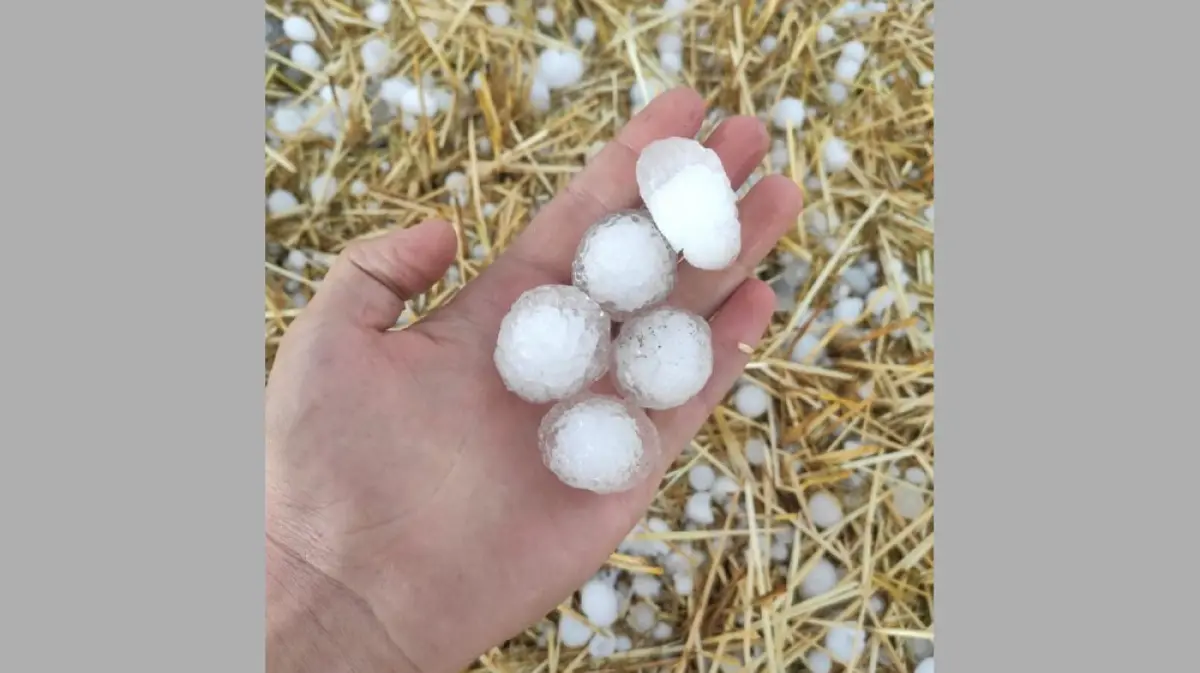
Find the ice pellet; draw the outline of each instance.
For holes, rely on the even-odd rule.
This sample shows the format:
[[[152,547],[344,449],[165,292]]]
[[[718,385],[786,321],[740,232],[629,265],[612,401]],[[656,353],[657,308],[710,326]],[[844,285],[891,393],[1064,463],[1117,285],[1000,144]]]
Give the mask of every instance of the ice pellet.
[[[664,306],[637,315],[624,324],[613,346],[615,382],[619,390],[627,397],[642,407],[661,410],[680,406],[698,393],[709,379],[713,365],[713,349],[711,329],[701,317],[680,309]]]
[[[605,312],[581,290],[571,286],[545,285],[526,291],[514,303],[501,323],[494,355],[494,363],[507,388],[528,402],[541,403],[563,399],[579,392],[606,373],[611,343],[611,321]]]
[[[539,445],[544,463],[564,483],[572,487],[604,494],[628,490],[645,478],[656,463],[659,453],[659,442],[656,428],[642,410],[619,398],[593,394],[584,394],[556,404],[544,417],[539,428]]]
[[[741,243],[736,194],[717,154],[693,139],[676,137],[658,140],[646,146],[637,160],[635,172],[640,194],[656,225],[673,249],[679,252],[694,267],[707,270],[724,269],[732,263],[740,251]]]
[[[674,286],[676,275],[676,257],[670,246],[658,231],[648,213],[643,210],[626,210],[608,215],[590,227],[583,235],[573,263],[573,284],[584,291],[616,320],[623,320],[633,313],[664,301]]]

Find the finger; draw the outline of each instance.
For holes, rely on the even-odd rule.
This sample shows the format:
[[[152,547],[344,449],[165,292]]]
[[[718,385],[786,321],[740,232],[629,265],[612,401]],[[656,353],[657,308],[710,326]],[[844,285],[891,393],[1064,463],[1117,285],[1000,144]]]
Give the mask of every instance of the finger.
[[[354,242],[340,254],[322,283],[308,310],[319,316],[342,321],[366,328],[384,330],[393,326],[403,311],[407,299],[428,289],[443,276],[455,256],[457,240],[452,226],[445,221],[429,220],[412,227],[394,232],[378,238]]]
[[[676,284],[669,303],[702,316],[711,315],[746,278],[752,275],[755,268],[777,243],[795,224],[802,208],[802,193],[792,180],[780,175],[772,175],[758,182],[739,204],[739,218],[742,230],[742,249],[731,267],[717,271],[705,271],[686,265],[680,265]]]
[[[643,125],[640,115],[540,213],[530,227],[512,246],[516,261],[536,266],[557,277],[567,278],[580,238],[589,226],[611,212],[641,205],[636,178],[636,161],[642,149],[653,141],[668,137],[691,137],[696,133],[703,113],[702,103],[697,101],[699,113],[685,127],[681,124],[672,132],[659,116],[650,117]],[[753,117],[738,116],[723,121],[704,144],[717,153],[734,188],[741,185],[765,155],[769,145],[769,136],[760,121]],[[647,114],[659,102],[659,97],[646,110]]]
[[[657,426],[664,455],[662,470],[665,471],[742,374],[749,357],[739,349],[741,344],[753,346],[760,340],[768,325],[775,307],[775,296],[770,286],[758,279],[747,279],[742,282],[715,314],[710,322],[713,338],[714,358],[713,373],[699,394],[680,407],[651,413],[651,418]]]
[[[688,88],[677,88],[658,96],[629,122],[568,184],[537,216],[508,249],[511,253],[525,262],[558,272],[566,272],[585,228],[605,214],[636,205],[639,199],[634,170],[637,158],[644,147],[657,140],[668,137],[692,137],[699,131],[704,115],[704,103],[699,94]]]

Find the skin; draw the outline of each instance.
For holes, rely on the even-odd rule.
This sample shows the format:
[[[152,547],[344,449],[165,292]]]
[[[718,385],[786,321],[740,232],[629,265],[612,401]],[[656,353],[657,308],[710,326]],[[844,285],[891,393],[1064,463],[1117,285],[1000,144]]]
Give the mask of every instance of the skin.
[[[437,673],[460,670],[476,657],[545,616],[595,573],[647,509],[666,469],[740,375],[747,360],[737,344],[756,344],[768,324],[776,300],[768,285],[751,277],[752,269],[796,222],[801,208],[800,191],[781,175],[763,178],[739,204],[744,243],[738,261],[723,271],[702,271],[683,265],[669,303],[708,317],[714,334],[715,370],[703,392],[681,407],[652,414],[664,451],[652,477],[630,492],[604,496],[568,488],[543,466],[536,444],[537,427],[549,405],[528,405],[504,388],[491,358],[499,323],[509,305],[526,289],[546,283],[570,283],[572,257],[583,230],[609,212],[639,205],[633,165],[641,148],[660,137],[696,135],[704,115],[703,100],[688,88],[660,95],[619,133],[530,224],[495,262],[446,306],[408,330],[389,332],[407,300],[438,281],[454,258],[456,238],[447,222],[433,221],[350,246],[339,257],[307,310],[294,322],[280,346],[266,393],[267,668],[272,671],[419,671]],[[740,185],[767,152],[768,134],[755,118],[726,119],[705,142],[718,153],[734,185]]]

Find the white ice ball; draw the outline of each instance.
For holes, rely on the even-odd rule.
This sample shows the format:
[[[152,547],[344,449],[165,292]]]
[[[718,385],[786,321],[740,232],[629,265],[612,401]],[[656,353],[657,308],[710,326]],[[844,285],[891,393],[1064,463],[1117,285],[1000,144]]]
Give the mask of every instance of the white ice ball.
[[[672,582],[676,593],[680,596],[690,596],[694,588],[694,580],[692,576],[689,572],[677,572],[672,575]]]
[[[643,210],[625,210],[608,215],[591,226],[582,237],[573,264],[573,284],[584,291],[616,320],[623,320],[634,312],[645,309],[666,299],[674,285],[676,277],[676,257],[670,246],[658,231],[648,213]]]
[[[701,391],[711,375],[713,364],[713,347],[711,330],[707,322],[694,314],[670,306],[663,306],[638,314],[624,324],[613,346],[614,378],[618,389],[636,404],[649,409],[668,409],[682,405]]]
[[[764,464],[769,451],[769,447],[766,441],[759,437],[752,437],[746,441],[744,448],[744,452],[747,462],[753,466],[760,466]]]
[[[323,61],[321,56],[311,44],[303,42],[298,42],[293,44],[289,52],[290,59],[298,65],[309,70],[317,71],[321,69],[323,65]]]
[[[696,491],[709,491],[715,483],[716,477],[714,469],[709,465],[700,463],[689,469],[688,478],[690,486]]]
[[[806,363],[810,364],[820,357],[823,351],[820,347],[821,338],[810,332],[806,332],[796,341],[790,356],[791,361],[798,363]]]
[[[285,18],[282,23],[282,27],[285,35],[291,40],[295,42],[314,42],[317,38],[317,31],[311,22],[304,17],[292,15]]]
[[[772,120],[776,128],[784,131],[790,122],[792,129],[800,129],[806,117],[806,110],[802,101],[793,97],[784,97],[778,101],[772,111]]]
[[[381,2],[374,2],[367,7],[365,14],[368,21],[377,25],[385,24],[390,19],[391,11],[389,3],[380,1]]]
[[[266,200],[267,211],[272,215],[276,215],[291,211],[298,207],[299,202],[295,195],[291,192],[283,189],[276,189],[269,194]]]
[[[611,321],[598,304],[577,288],[560,285],[544,285],[526,291],[514,303],[500,325],[494,356],[495,365],[507,388],[525,400],[536,403],[560,400],[579,392],[607,372],[610,344]]]
[[[580,589],[580,601],[581,611],[593,625],[600,627],[607,627],[615,623],[619,612],[619,601],[615,589],[606,582],[601,580],[591,580]]]
[[[738,413],[750,419],[756,419],[766,414],[770,406],[771,398],[768,392],[756,385],[749,383],[742,383],[735,391],[733,397],[733,405]]]
[[[605,658],[610,656],[616,652],[617,644],[615,636],[600,633],[594,635],[588,644],[588,653],[594,658]]]
[[[826,171],[832,173],[841,171],[848,167],[853,157],[844,140],[835,136],[828,139],[824,144],[822,148],[822,155]]]
[[[840,501],[832,494],[827,491],[818,491],[809,497],[808,502],[809,512],[815,526],[820,529],[825,529],[842,521],[843,513]]]
[[[311,199],[314,203],[321,204],[329,202],[336,195],[338,188],[338,183],[336,178],[330,175],[320,175],[312,179],[310,186],[310,195]]]
[[[539,428],[539,445],[545,465],[566,485],[603,494],[625,491],[640,483],[653,468],[659,457],[659,442],[656,428],[642,410],[619,398],[603,395],[586,394],[557,403],[544,417]]]
[[[563,645],[569,648],[574,648],[581,647],[586,644],[592,636],[592,632],[589,626],[582,621],[568,614],[562,614],[559,619],[558,630],[559,636]]]
[[[823,44],[827,43],[833,40],[836,36],[834,28],[827,24],[822,24],[817,28],[816,35],[818,43]]]
[[[511,21],[511,11],[507,5],[499,3],[494,3],[485,6],[485,15],[492,24],[501,27],[508,26]]]
[[[652,142],[644,148],[637,161],[635,171],[640,194],[659,230],[675,250],[680,252],[692,266],[707,270],[726,269],[736,258],[742,245],[736,194],[717,154],[693,139],[672,137]]]
[[[661,581],[652,575],[644,574],[638,574],[633,578],[632,585],[632,592],[637,596],[649,599],[654,599],[658,597],[661,592],[662,586]]]
[[[360,49],[360,55],[367,75],[380,75],[390,67],[394,55],[391,47],[387,40],[380,38],[373,38],[364,42]]]
[[[829,673],[832,669],[832,661],[827,653],[819,650],[813,650],[805,655],[805,662],[808,668],[811,673]]]
[[[635,631],[639,633],[646,633],[653,629],[657,621],[657,616],[653,607],[645,603],[639,603],[634,605],[629,609],[626,620],[630,627]]]
[[[595,39],[596,33],[596,24],[592,19],[585,17],[581,17],[576,22],[574,29],[574,36],[582,43],[589,44]]]
[[[908,484],[902,483],[896,485],[892,495],[892,503],[898,515],[907,520],[916,519],[924,513],[926,506],[924,495],[917,487]]]
[[[549,48],[544,50],[539,54],[536,78],[542,80],[550,90],[572,86],[580,81],[585,69],[581,56],[573,51]]]
[[[544,27],[550,27],[555,23],[556,13],[554,7],[550,6],[544,6],[536,9],[536,19],[539,24]]]
[[[829,592],[835,587],[839,579],[836,568],[832,562],[822,556],[817,563],[801,581],[800,591],[803,598],[812,598]]]
[[[839,663],[846,664],[862,653],[865,648],[865,633],[854,624],[842,624],[830,628],[827,632],[825,639],[825,648],[833,659]]]
[[[710,525],[716,520],[712,508],[712,497],[710,493],[701,491],[691,495],[687,501],[685,507],[685,514],[688,520],[704,526]]]

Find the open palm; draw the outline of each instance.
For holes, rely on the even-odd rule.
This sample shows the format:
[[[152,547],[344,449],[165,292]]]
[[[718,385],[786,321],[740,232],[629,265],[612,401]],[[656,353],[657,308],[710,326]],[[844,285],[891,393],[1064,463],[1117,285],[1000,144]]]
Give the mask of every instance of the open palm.
[[[652,477],[631,492],[604,496],[565,487],[543,465],[536,446],[538,423],[549,405],[529,405],[506,390],[494,369],[492,353],[500,321],[513,300],[534,285],[570,282],[571,261],[582,232],[603,215],[639,203],[633,168],[640,148],[661,137],[695,135],[704,117],[704,102],[690,89],[663,94],[632,120],[534,220],[497,261],[445,306],[408,331],[388,332],[410,297],[429,288],[451,264],[456,246],[452,228],[436,220],[348,248],[334,265],[309,308],[295,322],[280,347],[267,389],[267,516],[269,541],[360,601],[395,648],[396,669],[414,668],[431,673],[453,670],[540,618],[597,570],[650,504],[661,476],[743,370],[746,357],[737,346],[759,340],[774,308],[774,294],[750,272],[800,214],[800,194],[792,181],[777,176],[760,181],[739,204],[744,243],[737,263],[722,272],[703,272],[684,265],[669,303],[709,317],[714,337],[715,371],[704,391],[683,407],[653,414],[665,454]],[[735,187],[744,181],[766,152],[767,136],[757,119],[737,116],[722,123],[705,143],[718,153]]]

